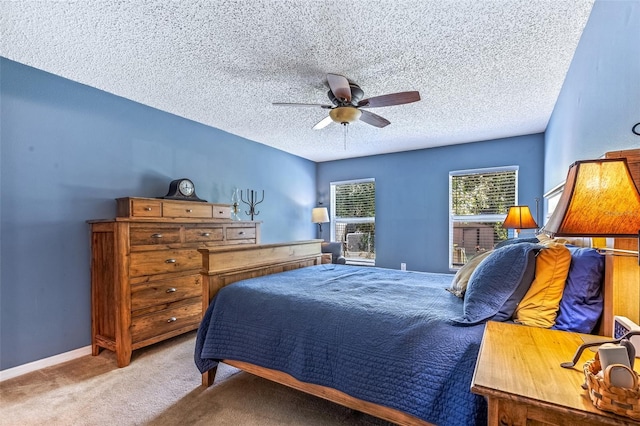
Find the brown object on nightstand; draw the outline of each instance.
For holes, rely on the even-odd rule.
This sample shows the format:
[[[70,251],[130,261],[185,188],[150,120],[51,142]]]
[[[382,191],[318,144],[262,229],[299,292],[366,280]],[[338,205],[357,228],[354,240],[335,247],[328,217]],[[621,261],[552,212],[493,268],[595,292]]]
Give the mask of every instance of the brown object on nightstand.
[[[605,411],[609,411],[622,416],[631,418],[637,420],[640,424],[640,389],[638,386],[638,375],[627,367],[623,365],[611,365],[603,372],[599,358],[586,362],[583,367],[591,401],[598,408]],[[628,387],[618,387],[613,384],[611,379],[614,369],[621,369],[629,376],[625,376],[633,383]],[[601,378],[600,373],[604,373]]]
[[[586,349],[579,361],[572,369],[562,368],[559,364],[571,360],[577,348],[584,343],[581,334],[491,321],[486,326],[470,391],[486,397],[488,402],[488,425],[526,425],[530,424],[595,426],[600,425],[625,425],[634,424],[633,420],[597,409],[590,400],[586,390],[581,387],[585,380],[583,365],[589,360],[594,358],[595,353]],[[598,337],[588,335],[589,342]]]
[[[115,351],[118,367],[124,367],[130,363],[132,351],[195,329],[200,323],[203,311],[202,295],[201,256],[197,249],[236,244],[258,244],[260,239],[260,222],[230,221],[230,205],[148,198],[118,198],[117,203],[117,215],[115,219],[90,221],[92,253],[91,270],[92,292],[92,355],[96,355],[104,348]]]

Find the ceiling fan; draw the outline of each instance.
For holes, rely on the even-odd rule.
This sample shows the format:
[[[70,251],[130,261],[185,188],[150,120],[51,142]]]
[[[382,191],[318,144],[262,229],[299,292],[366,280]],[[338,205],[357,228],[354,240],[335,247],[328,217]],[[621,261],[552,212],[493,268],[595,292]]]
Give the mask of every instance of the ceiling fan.
[[[411,91],[401,92],[362,99],[364,93],[360,86],[341,75],[328,73],[326,78],[329,86],[328,97],[334,105],[295,103],[272,103],[276,106],[288,106],[317,107],[329,109],[329,115],[315,125],[314,130],[321,129],[334,122],[344,125],[360,120],[375,127],[382,128],[390,124],[388,120],[363,108],[374,108],[405,104],[420,101],[419,91]]]

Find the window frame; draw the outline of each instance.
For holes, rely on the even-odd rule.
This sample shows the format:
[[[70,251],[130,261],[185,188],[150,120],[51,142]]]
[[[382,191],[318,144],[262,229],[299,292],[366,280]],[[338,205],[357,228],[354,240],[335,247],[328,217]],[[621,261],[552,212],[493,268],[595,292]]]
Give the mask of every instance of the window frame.
[[[336,212],[336,186],[352,184],[367,183],[374,183],[375,187],[375,178],[361,178],[357,179],[353,179],[340,181],[334,181],[330,182],[330,237],[332,242],[335,242],[336,230],[336,221],[337,217]],[[373,223],[375,226],[375,216],[371,217],[353,218],[340,218],[338,222],[347,224],[352,223]],[[375,241],[374,244],[373,250],[374,256],[371,262],[363,262],[375,265]],[[375,190],[374,192],[374,206],[376,201]],[[350,263],[348,258],[346,263]],[[356,262],[360,264],[360,261]]]
[[[480,168],[449,171],[449,178],[448,201],[448,216],[449,220],[448,229],[449,236],[448,243],[448,266],[451,271],[457,271],[461,267],[453,265],[454,223],[471,222],[490,223],[499,222],[503,222],[506,217],[507,213],[501,214],[471,215],[453,215],[453,177],[460,176],[506,172],[515,172],[514,193],[514,205],[518,205],[518,198],[519,190],[518,186],[519,166],[515,165],[509,165],[507,166],[496,166],[484,168]]]

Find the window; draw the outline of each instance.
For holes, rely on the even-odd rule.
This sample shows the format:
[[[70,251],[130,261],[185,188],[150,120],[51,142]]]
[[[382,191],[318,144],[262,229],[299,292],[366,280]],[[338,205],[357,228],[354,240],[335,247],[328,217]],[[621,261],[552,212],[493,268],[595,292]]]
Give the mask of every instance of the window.
[[[449,265],[451,269],[458,269],[477,253],[493,249],[498,242],[507,239],[507,230],[501,227],[509,207],[516,204],[517,196],[517,166],[504,167],[450,172],[449,179],[450,208],[449,247]]]
[[[348,264],[356,264],[375,265],[375,179],[364,179],[331,183],[331,229],[332,241],[342,242],[344,254]]]

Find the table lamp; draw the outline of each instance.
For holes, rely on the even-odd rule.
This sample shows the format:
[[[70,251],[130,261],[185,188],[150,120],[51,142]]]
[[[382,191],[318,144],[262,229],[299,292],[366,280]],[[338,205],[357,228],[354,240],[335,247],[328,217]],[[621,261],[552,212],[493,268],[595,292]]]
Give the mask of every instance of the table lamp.
[[[577,161],[570,166],[563,192],[553,213],[542,231],[552,237],[558,236],[567,237],[605,237],[638,238],[640,243],[640,195],[630,173],[626,159],[605,159]]]
[[[565,186],[555,210],[541,231],[550,236],[577,237],[605,237],[638,238],[640,243],[640,195],[629,170],[626,159],[622,158],[578,161],[572,164],[569,169]],[[562,367],[571,368],[576,364],[585,348],[600,345],[607,342],[600,341],[580,345],[572,361],[561,363]],[[640,333],[635,330],[618,339],[609,342],[617,343]],[[637,255],[639,251],[626,251]]]
[[[317,208],[313,208],[312,211],[312,221],[313,223],[317,223],[319,226],[319,232],[322,232],[322,223],[326,223],[330,221],[329,220],[328,209],[325,207],[319,207]]]
[[[508,229],[515,229],[517,233],[522,229],[537,229],[538,225],[532,216],[530,210],[528,206],[511,206],[508,211],[507,215],[502,225],[503,228]]]

